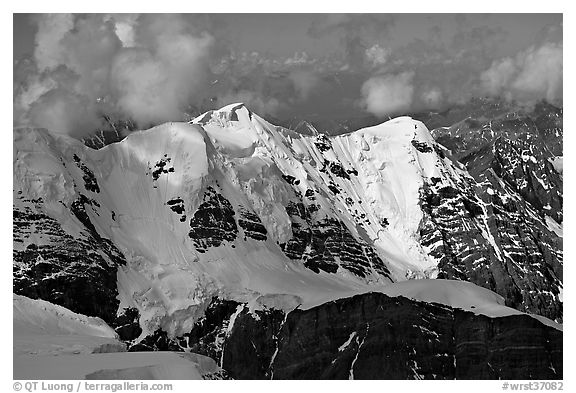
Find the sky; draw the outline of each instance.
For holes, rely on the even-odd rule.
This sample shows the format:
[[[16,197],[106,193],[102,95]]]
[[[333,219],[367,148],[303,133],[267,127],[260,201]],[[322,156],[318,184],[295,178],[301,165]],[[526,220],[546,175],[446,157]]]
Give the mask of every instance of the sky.
[[[562,103],[563,63],[563,14],[537,14],[144,14],[14,14],[13,50],[14,62],[14,126],[33,125],[80,137],[102,126],[103,114],[118,119],[132,119],[142,128],[168,120],[182,120],[233,102],[244,102],[253,111],[271,119],[318,117],[342,118],[369,115],[381,118],[423,110],[439,110],[479,96],[494,96],[529,104],[542,99]]]

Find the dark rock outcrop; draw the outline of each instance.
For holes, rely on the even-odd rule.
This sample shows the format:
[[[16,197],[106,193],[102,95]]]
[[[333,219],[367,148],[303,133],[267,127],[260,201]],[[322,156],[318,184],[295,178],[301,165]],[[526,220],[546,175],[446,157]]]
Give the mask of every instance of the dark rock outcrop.
[[[420,226],[421,243],[428,249],[428,253],[438,261],[439,278],[453,279],[469,281],[498,293],[504,297],[508,306],[524,311],[540,314],[554,320],[562,321],[562,304],[558,299],[562,284],[562,240],[551,231],[537,214],[516,192],[494,180],[490,187],[480,184],[460,184],[458,188],[429,184],[424,187],[422,195],[422,208],[424,216]]]
[[[151,174],[153,182],[153,187],[156,188],[158,187],[157,183],[159,178],[163,174],[168,174],[174,172],[174,167],[169,165],[172,159],[165,154],[162,158],[156,162],[153,168],[149,168],[147,174]]]
[[[209,186],[205,193],[203,201],[194,214],[193,218],[190,221],[190,227],[189,236],[192,240],[198,252],[204,252],[210,247],[217,247],[226,241],[230,242],[237,238],[238,230],[235,217],[235,212],[230,202],[213,188]]]
[[[513,112],[502,114],[495,118],[483,118],[479,120],[468,118],[449,127],[436,129],[431,132],[436,140],[451,150],[454,158],[465,164],[471,175],[480,182],[484,181],[488,170],[492,170],[508,185],[517,192],[539,212],[550,216],[560,223],[562,222],[562,192],[563,184],[562,177],[554,168],[549,159],[562,155],[562,110],[546,103],[539,103],[531,113]]]
[[[400,297],[391,297],[378,293],[369,293],[327,303],[308,310],[295,310],[287,314],[278,310],[250,311],[240,304],[218,305],[193,331],[189,337],[188,349],[219,359],[221,365],[233,379],[499,379],[563,379],[562,332],[546,325],[527,315],[520,315],[492,318],[437,304],[420,302]]]
[[[239,213],[240,217],[238,220],[239,225],[243,230],[246,237],[249,237],[255,240],[265,241],[267,238],[267,231],[257,214],[249,211],[245,208],[241,208]]]
[[[421,224],[422,243],[439,262],[440,278],[467,280],[490,289],[504,296],[508,305],[523,311],[537,313],[558,321],[562,321],[562,303],[559,299],[562,282],[562,239],[547,226],[547,220],[563,221],[563,180],[549,160],[562,152],[562,110],[549,104],[539,103],[531,113],[501,111],[497,117],[481,116],[477,118],[468,118],[450,127],[432,130],[435,139],[451,150],[452,156],[464,164],[476,182],[468,181],[458,185],[455,193],[447,194],[432,183],[422,189],[424,218]]]
[[[44,212],[42,199],[31,200],[18,196],[13,212],[13,235],[16,246],[13,252],[13,289],[14,293],[37,299],[42,299],[67,308],[75,312],[90,316],[97,316],[112,324],[116,318],[116,312],[118,308],[116,275],[117,267],[126,263],[124,257],[111,241],[100,236],[91,222],[85,208],[90,205],[88,198],[82,195],[71,206],[72,211],[85,228],[76,238],[65,231],[59,222]],[[41,239],[37,245],[33,239]]]
[[[341,267],[360,277],[368,276],[372,269],[384,277],[390,277],[390,273],[384,262],[369,244],[360,239],[356,239],[342,222],[332,218],[326,218],[318,220],[314,218],[314,210],[302,203],[296,203],[290,202],[286,208],[288,214],[292,221],[292,229],[293,237],[286,243],[280,245],[285,254],[290,258],[296,260],[301,260],[306,267],[317,273],[321,270],[330,273],[335,273]]]
[[[97,181],[95,177],[93,172],[82,162],[78,155],[74,154],[73,158],[79,168],[83,173],[83,179],[85,183],[85,188],[90,191],[95,193],[99,193],[100,189]]]

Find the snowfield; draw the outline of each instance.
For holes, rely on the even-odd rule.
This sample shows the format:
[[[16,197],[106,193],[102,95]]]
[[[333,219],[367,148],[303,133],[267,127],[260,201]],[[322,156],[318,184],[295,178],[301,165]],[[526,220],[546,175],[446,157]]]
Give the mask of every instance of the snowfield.
[[[550,159],[550,161],[558,173],[563,174],[563,156],[559,156],[552,159]]]
[[[75,354],[88,354],[96,352],[115,352],[125,350],[125,345],[118,340],[115,331],[99,318],[89,317],[75,313],[63,307],[41,300],[35,300],[14,294],[13,303],[14,355],[52,355]]]
[[[221,371],[214,360],[204,356],[190,353],[164,352],[123,352],[119,353],[82,354],[74,355],[46,356],[18,356],[14,358],[14,379],[23,380],[35,380],[39,379],[56,380],[98,379],[107,380],[152,380],[156,379],[173,380],[189,380],[202,379],[207,376]]]

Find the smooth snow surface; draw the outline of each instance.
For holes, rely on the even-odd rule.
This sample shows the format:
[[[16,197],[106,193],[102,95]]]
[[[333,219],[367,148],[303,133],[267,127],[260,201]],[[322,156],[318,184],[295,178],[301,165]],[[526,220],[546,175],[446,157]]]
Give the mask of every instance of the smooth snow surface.
[[[549,216],[546,215],[545,219],[547,224],[548,228],[558,235],[559,237],[563,237],[563,224],[558,224],[554,219]]]
[[[13,347],[15,355],[25,355],[29,354],[40,355],[83,354],[109,351],[114,352],[125,350],[124,344],[117,340],[116,333],[101,318],[88,317],[73,312],[63,307],[41,300],[36,300],[13,294]]]
[[[558,173],[563,174],[563,156],[558,156],[551,159],[550,160],[550,161]]]
[[[381,292],[389,296],[403,296],[412,299],[432,303],[437,303],[491,317],[501,317],[511,315],[519,315],[524,313],[515,309],[505,306],[505,301],[503,297],[487,289],[478,286],[469,282],[454,280],[433,279],[435,280],[414,280],[395,283],[384,288]],[[537,319],[544,324],[553,327],[562,331],[562,325],[541,316],[532,314],[526,314]]]
[[[25,380],[51,379],[62,380],[85,379],[120,380],[146,380],[150,379],[187,380],[202,379],[203,375],[215,373],[221,371],[213,360],[201,355],[190,353],[162,352],[123,352],[119,353],[108,353],[50,356],[35,356],[27,355],[14,357],[14,379]]]

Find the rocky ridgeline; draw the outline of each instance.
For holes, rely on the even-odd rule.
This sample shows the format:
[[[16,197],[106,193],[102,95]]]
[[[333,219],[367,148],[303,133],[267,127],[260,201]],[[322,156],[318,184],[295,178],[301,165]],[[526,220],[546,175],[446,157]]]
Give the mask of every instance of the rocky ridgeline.
[[[439,278],[455,278],[468,280],[501,294],[511,307],[543,315],[558,321],[562,321],[562,303],[559,298],[562,287],[562,240],[547,224],[547,215],[560,224],[563,218],[562,175],[555,170],[549,159],[562,154],[562,111],[550,105],[538,104],[531,116],[514,113],[483,121],[469,118],[450,127],[437,129],[432,132],[436,139],[450,149],[454,157],[464,164],[477,183],[473,188],[464,185],[446,195],[446,190],[425,187],[423,210],[428,213],[422,227],[423,243],[431,246],[431,253],[441,260]],[[483,231],[489,236],[477,236]]]
[[[490,186],[475,183],[461,184],[457,187],[443,187],[436,184],[428,184],[423,188],[422,207],[424,214],[420,230],[421,242],[438,262],[439,278],[455,279],[469,281],[498,293],[504,297],[508,306],[527,312],[535,313],[558,321],[562,320],[562,302],[558,300],[562,287],[562,240],[548,228],[537,212],[515,192],[495,180]]]
[[[297,309],[287,313],[281,310],[267,309],[252,312],[246,304],[215,299],[204,316],[189,333],[171,340],[161,330],[133,347],[129,351],[147,351],[156,350],[189,351],[206,355],[218,361],[220,366],[234,379],[563,379],[562,332],[526,315],[520,315],[492,318],[437,304],[414,301],[403,297],[391,297],[378,293],[369,293],[327,303],[308,310]]]
[[[562,139],[563,135],[562,110],[551,105],[542,103],[537,105],[531,114],[526,114],[513,112],[494,119],[479,120],[472,118],[468,118],[449,127],[435,129],[431,132],[437,141],[450,149],[454,158],[465,164],[470,174],[480,182],[484,182],[490,169],[496,173],[498,177],[518,193],[542,215],[547,215],[555,219],[558,223],[562,222],[563,185],[561,176],[550,162],[551,157],[562,156]]]

